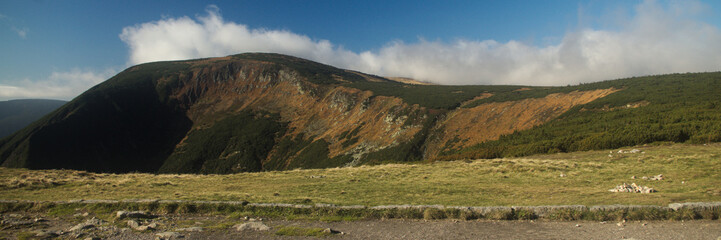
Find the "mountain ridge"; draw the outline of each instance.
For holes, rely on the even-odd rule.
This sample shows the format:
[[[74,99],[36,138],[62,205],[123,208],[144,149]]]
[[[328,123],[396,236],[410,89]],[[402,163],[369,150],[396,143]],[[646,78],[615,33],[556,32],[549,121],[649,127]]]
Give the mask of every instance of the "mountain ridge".
[[[107,172],[225,173],[255,171],[352,166],[366,164],[444,159],[500,157],[552,152],[612,148],[618,144],[595,144],[597,139],[615,138],[614,132],[606,135],[593,124],[574,122],[593,118],[617,116],[610,127],[636,126],[630,116],[637,112],[651,110],[647,116],[675,110],[666,108],[673,104],[656,96],[667,93],[665,98],[687,100],[687,110],[704,119],[689,118],[691,124],[655,123],[677,133],[620,141],[620,144],[641,144],[656,141],[698,142],[703,138],[709,141],[721,141],[713,129],[721,129],[716,111],[719,96],[710,94],[721,86],[721,73],[654,76],[616,80],[565,87],[501,86],[454,86],[406,84],[382,77],[337,68],[303,59],[277,54],[250,53],[217,58],[148,63],[131,67],[87,91],[51,114],[12,135],[0,140],[0,162],[7,167],[48,168],[66,168]],[[687,86],[697,92],[685,91],[674,95],[670,88],[659,83]],[[572,123],[568,126],[584,130],[563,135],[564,129],[558,122]],[[645,101],[634,108],[618,107]],[[685,82],[675,78],[694,78]],[[695,108],[708,103],[714,106]],[[642,120],[637,126],[647,126]]]

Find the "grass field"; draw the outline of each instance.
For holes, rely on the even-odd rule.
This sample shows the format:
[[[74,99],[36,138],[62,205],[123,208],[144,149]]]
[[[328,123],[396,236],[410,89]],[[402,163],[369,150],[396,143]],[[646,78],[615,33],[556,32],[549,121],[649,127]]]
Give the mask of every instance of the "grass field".
[[[663,205],[675,202],[721,201],[721,144],[701,145],[674,144],[636,147],[644,153],[618,153],[616,149],[609,155],[609,150],[543,155],[521,158],[421,163],[409,165],[397,164],[344,168],[232,174],[233,175],[123,174],[90,173],[68,170],[35,170],[0,168],[0,199],[51,201],[81,199],[107,199],[111,200],[134,199],[228,200],[235,201],[312,204],[321,203],[370,206],[396,204],[436,204],[450,206],[488,206],[561,205],[569,204],[594,205],[620,204]],[[612,193],[607,190],[623,183],[633,183],[654,188],[659,192],[649,194],[631,193]],[[643,176],[654,176],[662,173],[665,178],[661,181],[643,180]]]

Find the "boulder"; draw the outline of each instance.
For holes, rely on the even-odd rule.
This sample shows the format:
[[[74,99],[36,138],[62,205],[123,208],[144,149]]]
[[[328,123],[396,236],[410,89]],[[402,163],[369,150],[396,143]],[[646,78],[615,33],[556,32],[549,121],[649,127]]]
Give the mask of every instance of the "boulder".
[[[327,228],[323,230],[323,233],[334,234],[344,234],[343,232],[335,230],[330,228]]]
[[[140,211],[119,211],[116,213],[116,217],[119,219],[128,218],[154,218],[155,216],[150,214],[146,212]]]
[[[128,220],[127,222],[127,226],[134,229],[139,227],[140,225],[140,223],[138,221],[134,220]]]
[[[236,228],[237,231],[244,231],[248,230],[257,231],[267,231],[271,228],[261,222],[247,222],[249,223],[239,224],[235,225],[234,228]]]

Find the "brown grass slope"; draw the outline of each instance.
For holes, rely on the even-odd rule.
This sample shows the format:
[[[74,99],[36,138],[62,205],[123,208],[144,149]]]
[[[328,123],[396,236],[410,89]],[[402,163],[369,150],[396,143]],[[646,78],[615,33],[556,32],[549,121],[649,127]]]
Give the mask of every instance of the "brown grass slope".
[[[435,126],[439,129],[438,140],[429,145],[427,152],[429,156],[437,156],[441,150],[460,150],[479,143],[497,139],[502,135],[529,129],[547,122],[556,118],[573,107],[585,104],[613,93],[620,90],[611,88],[586,91],[576,91],[568,93],[554,93],[542,98],[532,98],[514,101],[486,103],[472,108],[460,108],[450,112]]]

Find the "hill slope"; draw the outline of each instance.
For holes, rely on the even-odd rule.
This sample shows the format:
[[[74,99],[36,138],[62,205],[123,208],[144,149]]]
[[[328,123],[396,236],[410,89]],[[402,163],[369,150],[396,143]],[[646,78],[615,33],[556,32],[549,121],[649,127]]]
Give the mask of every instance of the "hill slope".
[[[610,149],[662,141],[695,143],[696,144],[721,141],[721,93],[721,72],[709,73],[681,74],[641,77],[601,82],[578,86],[580,88],[604,88],[609,86],[620,90],[603,98],[573,107],[555,119],[547,123],[526,131],[513,132],[500,137],[495,141],[477,142],[466,148],[446,152],[448,159],[463,158],[490,158],[502,156],[520,156],[541,153],[567,152],[602,149]]]
[[[66,103],[65,101],[57,100],[33,99],[24,99],[20,100],[0,101],[0,138],[7,136],[37,120]]]
[[[254,53],[217,58],[142,64],[128,69],[92,88],[51,114],[20,131],[0,141],[0,162],[6,167],[61,168],[114,172],[229,173],[251,171],[348,166],[373,163],[502,156],[609,148],[658,141],[694,142],[719,141],[721,115],[718,110],[721,73],[711,73],[656,76],[563,87],[412,85],[283,55]]]

